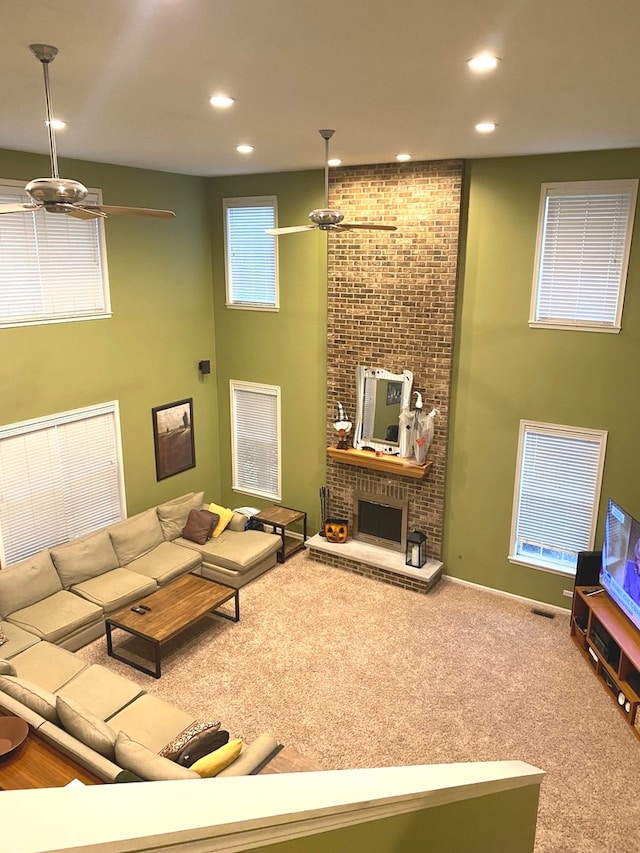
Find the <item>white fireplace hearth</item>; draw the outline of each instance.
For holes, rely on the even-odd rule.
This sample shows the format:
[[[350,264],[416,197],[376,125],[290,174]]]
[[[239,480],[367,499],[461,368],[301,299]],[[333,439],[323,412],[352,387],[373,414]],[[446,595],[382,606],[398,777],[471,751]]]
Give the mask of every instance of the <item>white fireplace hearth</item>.
[[[421,592],[427,592],[437,581],[442,573],[443,566],[442,562],[429,558],[424,566],[418,569],[405,564],[405,554],[350,538],[344,543],[331,543],[317,533],[304,543],[311,556],[319,561],[378,579],[384,582]]]

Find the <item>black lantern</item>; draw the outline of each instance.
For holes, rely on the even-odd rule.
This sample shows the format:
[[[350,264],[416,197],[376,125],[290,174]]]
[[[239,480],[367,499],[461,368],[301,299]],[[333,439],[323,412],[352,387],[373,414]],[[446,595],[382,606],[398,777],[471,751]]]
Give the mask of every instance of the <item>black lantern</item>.
[[[406,549],[406,565],[415,568],[421,568],[427,562],[426,543],[426,535],[420,531],[412,531],[407,534]]]

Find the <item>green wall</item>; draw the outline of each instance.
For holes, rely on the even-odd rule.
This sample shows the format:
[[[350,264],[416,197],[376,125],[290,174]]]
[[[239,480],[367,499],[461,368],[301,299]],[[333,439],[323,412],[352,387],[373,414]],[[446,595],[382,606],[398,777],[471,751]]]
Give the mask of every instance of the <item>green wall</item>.
[[[531,853],[534,848],[539,787],[534,785],[503,792],[447,804],[339,829],[333,831],[268,845],[258,848],[264,853],[372,853],[417,853],[429,851],[441,853]]]
[[[572,579],[508,563],[508,556],[519,422],[522,418],[609,431],[596,545],[601,548],[606,498],[612,496],[633,513],[640,514],[640,458],[637,452],[638,385],[640,374],[640,217],[636,217],[621,334],[613,334],[528,328],[540,191],[542,182],[625,178],[636,177],[640,171],[640,149],[472,161],[469,165],[468,221],[458,302],[445,525],[445,572],[456,577],[564,607],[570,603],[561,591],[574,588]]]
[[[120,402],[125,475],[129,514],[191,489],[205,488],[207,496],[231,506],[268,503],[231,490],[229,378],[281,386],[283,467],[282,504],[308,510],[310,533],[319,525],[318,487],[324,484],[326,427],[326,235],[314,231],[279,238],[280,310],[272,313],[225,308],[222,202],[223,197],[277,194],[280,225],[305,223],[308,211],[323,204],[323,172],[319,171],[206,179],[77,161],[61,162],[61,173],[103,189],[104,203],[171,208],[179,215],[173,221],[111,216],[105,223],[113,315],[111,319],[0,330],[0,423],[5,424],[114,399]],[[469,581],[560,606],[569,605],[561,591],[572,588],[572,579],[508,563],[508,554],[519,420],[523,418],[609,430],[597,544],[601,544],[605,501],[611,495],[634,514],[640,514],[639,463],[635,451],[636,392],[640,370],[640,222],[635,226],[621,334],[529,329],[528,324],[540,189],[543,181],[633,178],[640,170],[640,149],[484,160],[469,162],[457,316],[445,524],[445,573]],[[187,397],[193,397],[197,467],[157,483],[155,476],[151,407]],[[47,157],[0,149],[0,176],[25,181],[49,171]],[[203,378],[196,367],[200,359],[211,359],[213,373]]]
[[[271,502],[232,490],[229,379],[281,386],[282,505],[307,510],[310,534],[318,531],[320,518],[318,490],[324,483],[326,460],[326,235],[318,231],[288,235],[278,238],[279,286],[279,311],[271,312],[226,308],[225,303],[225,272],[222,200],[227,197],[277,195],[279,226],[306,224],[309,211],[323,205],[323,173],[319,171],[211,179],[209,183],[213,242],[213,289],[216,329],[215,371],[220,411],[220,442],[221,502],[232,507],[244,505],[263,507]]]
[[[103,189],[104,203],[174,209],[177,219],[166,221],[111,215],[105,223],[112,310],[112,319],[0,329],[0,423],[6,424],[111,400],[119,400],[128,514],[190,490],[205,487],[210,495],[219,492],[216,384],[199,377],[198,360],[214,357],[210,238],[207,228],[205,181],[198,178],[90,163],[61,161],[60,174]],[[193,397],[196,468],[156,482],[151,407]],[[0,176],[24,182],[49,172],[48,157],[0,150]]]

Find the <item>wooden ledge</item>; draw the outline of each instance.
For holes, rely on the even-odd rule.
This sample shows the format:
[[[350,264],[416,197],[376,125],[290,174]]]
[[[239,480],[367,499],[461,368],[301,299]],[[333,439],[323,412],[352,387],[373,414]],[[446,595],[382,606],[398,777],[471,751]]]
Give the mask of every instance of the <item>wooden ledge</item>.
[[[411,478],[416,479],[423,479],[432,466],[432,460],[427,460],[424,465],[417,464],[415,460],[386,455],[379,456],[374,452],[355,449],[341,450],[334,446],[330,446],[326,449],[330,458],[341,463]]]

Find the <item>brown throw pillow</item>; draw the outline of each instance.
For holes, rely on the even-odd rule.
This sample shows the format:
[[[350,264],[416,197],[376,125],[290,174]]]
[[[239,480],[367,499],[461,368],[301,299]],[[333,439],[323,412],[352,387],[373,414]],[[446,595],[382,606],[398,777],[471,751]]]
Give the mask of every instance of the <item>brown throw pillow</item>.
[[[228,743],[230,735],[228,731],[220,730],[215,732],[207,731],[193,738],[188,745],[175,760],[179,764],[189,767],[201,758],[207,755]]]
[[[188,745],[193,739],[206,731],[218,732],[221,724],[219,720],[210,722],[201,722],[193,723],[160,750],[158,754],[171,760],[176,760],[178,756]]]
[[[181,532],[184,538],[202,545],[206,543],[211,536],[213,530],[219,519],[219,516],[207,510],[200,510],[192,509],[189,513],[187,523]]]

